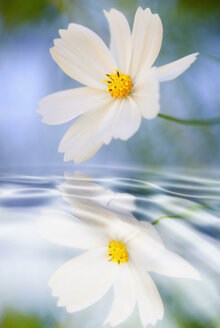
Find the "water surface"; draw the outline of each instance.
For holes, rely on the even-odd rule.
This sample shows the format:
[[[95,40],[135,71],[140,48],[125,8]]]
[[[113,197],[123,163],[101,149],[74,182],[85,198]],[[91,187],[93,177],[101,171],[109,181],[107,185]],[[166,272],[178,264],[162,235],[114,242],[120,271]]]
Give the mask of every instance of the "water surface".
[[[165,316],[163,321],[158,323],[155,327],[196,327],[195,322],[200,327],[218,327],[220,298],[218,287],[219,283],[220,261],[219,239],[220,235],[219,203],[220,197],[220,175],[216,171],[205,172],[161,171],[114,167],[110,168],[90,166],[83,168],[80,173],[100,186],[97,190],[86,185],[77,184],[77,180],[72,181],[76,188],[74,192],[78,199],[84,199],[98,202],[103,206],[111,206],[120,211],[130,211],[140,220],[146,220],[152,222],[168,248],[179,254],[194,265],[202,276],[202,282],[196,282],[185,279],[173,279],[156,275],[152,275],[162,296],[165,308]],[[101,327],[101,323],[108,311],[110,304],[111,292],[100,302],[88,309],[72,315],[67,315],[64,309],[56,308],[56,300],[51,295],[47,283],[50,276],[58,267],[77,253],[67,248],[51,244],[42,239],[38,231],[36,221],[42,211],[46,209],[54,209],[71,212],[71,208],[63,199],[58,186],[66,180],[63,174],[74,177],[75,171],[69,168],[57,167],[51,167],[42,174],[42,168],[27,168],[21,169],[19,174],[2,170],[0,181],[0,258],[1,265],[0,276],[0,311],[3,317],[6,310],[9,315],[14,311],[27,315],[35,315],[35,318],[51,318],[42,322],[42,327],[55,327],[55,322],[73,327]],[[120,327],[139,327],[137,314],[134,314],[130,320]]]

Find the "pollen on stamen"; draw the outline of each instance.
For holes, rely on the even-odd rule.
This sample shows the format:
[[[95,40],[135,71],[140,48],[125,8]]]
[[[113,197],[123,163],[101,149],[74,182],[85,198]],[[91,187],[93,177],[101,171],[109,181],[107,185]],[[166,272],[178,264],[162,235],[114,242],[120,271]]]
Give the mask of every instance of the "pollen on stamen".
[[[108,80],[102,80],[108,85],[108,89],[107,92],[111,94],[111,96],[115,98],[119,98],[127,96],[130,92],[132,87],[132,80],[129,75],[124,74],[119,72],[118,68],[117,70],[116,68],[116,73],[106,74],[106,76],[110,79]]]
[[[112,257],[108,260],[114,262],[115,262],[119,265],[122,263],[127,263],[129,259],[127,250],[125,245],[122,243],[121,242],[112,240],[112,241],[109,242],[108,247],[109,253],[105,255],[107,256],[105,257]]]

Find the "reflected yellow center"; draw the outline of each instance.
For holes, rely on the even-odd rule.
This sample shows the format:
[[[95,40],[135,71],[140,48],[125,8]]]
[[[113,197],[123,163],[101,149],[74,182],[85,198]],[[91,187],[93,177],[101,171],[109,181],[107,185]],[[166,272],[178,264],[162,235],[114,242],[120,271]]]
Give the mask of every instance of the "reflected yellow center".
[[[123,74],[124,73],[119,73],[119,71],[120,70],[116,69],[116,73],[106,74],[106,75],[108,78],[108,80],[104,80],[105,83],[107,83],[108,88],[107,92],[111,94],[111,96],[115,98],[119,98],[127,96],[130,92],[132,87],[132,80],[129,75]]]
[[[109,261],[115,262],[119,265],[122,263],[127,263],[129,259],[127,250],[124,244],[118,241],[111,240],[108,245],[107,244],[109,253],[105,256],[110,257]]]

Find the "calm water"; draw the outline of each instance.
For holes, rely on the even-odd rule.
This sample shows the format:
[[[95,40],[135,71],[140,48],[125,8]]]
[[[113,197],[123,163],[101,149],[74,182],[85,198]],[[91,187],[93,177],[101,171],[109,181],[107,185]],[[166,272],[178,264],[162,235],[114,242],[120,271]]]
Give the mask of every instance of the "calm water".
[[[36,221],[43,209],[56,209],[71,212],[69,205],[63,200],[61,192],[57,187],[69,177],[73,187],[69,192],[79,200],[85,200],[95,202],[100,206],[108,207],[120,211],[132,211],[138,219],[152,222],[164,241],[167,247],[182,256],[190,262],[201,272],[202,282],[196,282],[184,279],[171,279],[157,275],[152,275],[160,291],[165,307],[165,318],[155,327],[195,327],[195,321],[202,327],[217,327],[219,316],[220,294],[219,296],[220,250],[219,246],[220,228],[219,210],[220,206],[220,175],[216,172],[168,172],[164,173],[120,168],[86,167],[82,171],[77,173],[72,170],[54,167],[43,174],[41,169],[21,169],[19,174],[3,173],[0,179],[0,258],[1,265],[0,276],[0,314],[9,309],[27,314],[31,313],[38,317],[49,318],[42,327],[55,327],[55,322],[59,322],[66,327],[101,327],[101,323],[108,310],[111,295],[107,295],[103,300],[87,310],[71,315],[67,315],[64,309],[56,308],[56,300],[51,296],[47,283],[50,275],[63,263],[77,253],[70,249],[51,244],[41,238],[38,232]],[[137,315],[135,313],[130,320],[120,327],[139,327]],[[83,184],[78,180],[78,176],[85,178]],[[96,185],[91,184],[91,178]]]

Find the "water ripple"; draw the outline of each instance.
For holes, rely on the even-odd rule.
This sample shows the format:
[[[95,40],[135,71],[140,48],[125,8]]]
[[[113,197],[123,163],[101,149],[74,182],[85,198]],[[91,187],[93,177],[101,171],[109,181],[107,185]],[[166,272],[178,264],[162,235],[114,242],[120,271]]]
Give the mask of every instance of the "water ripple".
[[[72,212],[76,216],[92,220],[96,214],[91,210],[92,206],[101,207],[128,218],[134,215],[137,219],[151,222],[159,233],[167,248],[182,256],[196,267],[208,286],[206,293],[202,298],[211,299],[210,290],[217,290],[220,267],[220,221],[219,217],[220,203],[220,176],[215,171],[207,174],[196,175],[191,172],[182,174],[117,168],[106,169],[102,167],[94,167],[84,172],[75,172],[38,175],[25,174],[21,175],[4,174],[0,178],[0,247],[2,251],[0,255],[0,262],[4,263],[4,267],[13,282],[15,269],[17,279],[19,275],[17,268],[21,268],[23,263],[25,270],[21,270],[19,279],[24,279],[25,283],[28,279],[26,270],[33,267],[38,268],[42,273],[52,266],[53,270],[49,269],[50,273],[59,265],[69,258],[68,251],[53,247],[42,241],[35,226],[36,219],[40,216],[41,211],[49,209]],[[220,301],[220,297],[215,295],[217,301],[212,304],[212,310]],[[182,289],[181,294],[187,291]],[[13,291],[18,287],[14,286]]]
[[[15,216],[20,218],[25,217],[28,211],[30,218],[43,210],[50,208],[59,210],[68,209],[66,204],[76,204],[88,202],[116,211],[127,213],[134,213],[138,219],[147,220],[152,223],[157,222],[157,227],[162,230],[165,239],[170,243],[170,232],[172,227],[172,235],[176,245],[181,243],[183,249],[192,247],[193,239],[189,241],[187,237],[190,233],[195,240],[199,240],[200,248],[198,253],[206,255],[201,247],[201,239],[206,244],[205,249],[210,248],[213,258],[212,269],[217,261],[217,253],[212,249],[220,237],[219,203],[220,195],[220,179],[212,173],[211,177],[184,175],[143,171],[114,170],[110,172],[102,168],[98,170],[93,168],[89,173],[71,173],[51,175],[5,175],[0,177],[0,209],[4,216],[4,222],[11,222],[10,218]],[[83,215],[91,217],[91,213],[86,213],[84,209]],[[197,243],[193,245],[193,250],[198,248]],[[216,263],[216,268],[220,271],[220,267]],[[179,237],[179,230],[183,232]],[[166,225],[170,221],[174,223]],[[80,213],[76,211],[75,216]],[[3,216],[0,218],[2,223]]]

